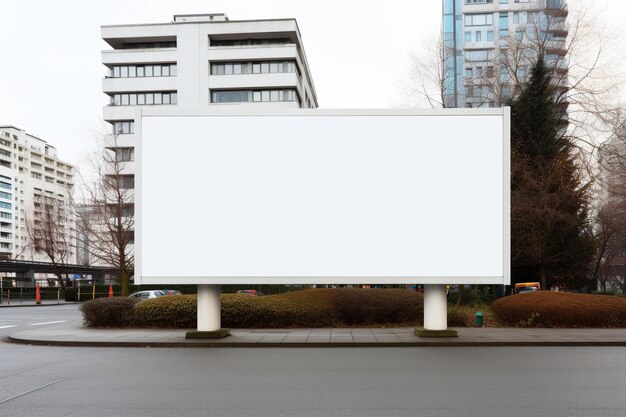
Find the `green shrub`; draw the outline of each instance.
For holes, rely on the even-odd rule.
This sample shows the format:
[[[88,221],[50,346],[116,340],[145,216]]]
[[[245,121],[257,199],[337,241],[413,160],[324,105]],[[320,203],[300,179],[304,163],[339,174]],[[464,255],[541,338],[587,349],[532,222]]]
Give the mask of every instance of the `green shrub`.
[[[162,327],[191,328],[196,327],[197,305],[197,299],[196,295],[179,295],[175,296],[167,296],[146,300],[134,306],[132,310],[132,318],[134,325],[144,327]]]
[[[339,288],[337,289],[315,289],[291,292],[259,297],[248,294],[221,294],[222,308],[221,318],[223,327],[240,328],[322,327],[359,326],[382,326],[408,324],[413,325],[421,321],[423,313],[423,295],[416,292],[403,289],[373,289]],[[195,294],[163,297],[142,301],[127,312],[128,318],[135,326],[148,327],[196,328],[197,300]]]
[[[538,291],[501,298],[491,304],[491,308],[499,320],[509,325],[529,327],[626,327],[626,298],[604,295],[594,295],[545,291]]]
[[[64,298],[66,302],[72,302],[77,301],[77,292],[78,292],[77,288],[73,288],[69,287],[70,288],[66,288],[64,294]]]
[[[83,321],[86,326],[95,327],[125,327],[132,324],[132,316],[131,312],[133,308],[139,301],[139,299],[123,297],[115,297],[111,298],[99,298],[86,302],[80,307],[83,317]]]
[[[447,309],[448,319],[448,326],[453,327],[470,327],[474,325],[474,314],[473,310],[465,307],[461,307],[453,305],[448,305],[448,311]]]
[[[485,293],[478,291],[473,291],[468,288],[466,288],[463,295],[461,305],[468,306],[474,306],[487,305],[494,301],[496,298],[495,294]],[[450,293],[448,297],[448,302],[451,304],[457,304],[459,295],[459,291],[455,291]]]

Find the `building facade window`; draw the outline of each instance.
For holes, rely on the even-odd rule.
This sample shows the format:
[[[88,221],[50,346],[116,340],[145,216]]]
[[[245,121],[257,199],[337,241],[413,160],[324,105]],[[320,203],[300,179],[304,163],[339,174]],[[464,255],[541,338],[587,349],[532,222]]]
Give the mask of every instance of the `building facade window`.
[[[0,198],[8,199],[10,200],[12,196],[11,195],[11,194],[4,192],[0,191]]]
[[[134,175],[111,175],[106,177],[110,187],[114,188],[123,189],[134,189]]]
[[[231,103],[254,102],[290,102],[297,101],[297,95],[295,90],[291,89],[284,89],[279,90],[247,90],[225,91],[214,91],[211,95],[211,103]]]
[[[295,61],[268,61],[266,62],[256,62],[234,63],[215,63],[211,64],[211,75],[228,75],[251,74],[274,73],[295,73],[300,74]]]
[[[9,211],[12,207],[12,204],[10,203],[4,202],[0,202],[0,208],[9,209]]]
[[[177,48],[177,41],[163,41],[161,42],[151,42],[129,43],[123,43],[120,49],[145,49],[166,48]]]
[[[166,63],[164,64],[138,65],[114,66],[109,69],[108,77],[113,78],[125,78],[148,77],[169,77],[177,75],[177,63]]]
[[[493,25],[493,14],[489,13],[490,14],[465,14],[465,26],[482,26]]]
[[[5,189],[10,190],[12,189],[12,185],[9,183],[1,182],[0,180],[0,188],[1,188]]]
[[[287,38],[277,38],[273,39],[244,39],[226,40],[222,39],[218,40],[210,40],[210,46],[213,47],[243,46],[254,45],[277,45],[292,44],[291,40]]]
[[[508,22],[508,12],[501,12],[499,15],[499,26],[501,30],[510,28],[509,27]]]
[[[110,105],[113,106],[124,106],[147,105],[154,105],[177,104],[177,93],[169,91],[167,92],[132,93],[116,94],[112,95]]]
[[[464,34],[464,41],[468,43],[471,42],[471,31],[466,31]]]
[[[117,162],[123,162],[134,161],[134,148],[129,147],[127,148],[115,148],[114,150],[115,154],[115,158]]]
[[[133,134],[134,132],[134,121],[117,121],[112,124],[113,126],[113,134]]]

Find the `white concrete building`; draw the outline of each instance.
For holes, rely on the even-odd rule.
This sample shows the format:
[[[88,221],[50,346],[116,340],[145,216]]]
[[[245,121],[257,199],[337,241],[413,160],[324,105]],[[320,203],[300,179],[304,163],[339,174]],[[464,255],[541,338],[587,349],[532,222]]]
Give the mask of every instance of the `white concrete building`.
[[[27,227],[27,221],[35,229],[48,209],[53,206],[61,215],[60,226],[62,233],[56,236],[67,244],[67,254],[64,254],[64,263],[74,264],[76,259],[74,247],[75,233],[75,218],[70,206],[72,190],[74,183],[74,167],[58,158],[56,148],[45,141],[14,126],[0,126],[0,259],[13,259],[50,262],[50,258],[36,248]]]
[[[182,110],[193,111],[210,109],[223,110],[226,105],[231,109],[270,108],[317,108],[317,98],[298,26],[295,19],[242,20],[238,21],[229,20],[225,14],[204,14],[200,15],[175,15],[172,22],[158,24],[108,25],[101,28],[102,38],[113,49],[102,51],[102,63],[107,67],[107,74],[103,82],[103,92],[109,96],[110,102],[103,110],[103,118],[113,126],[107,146],[115,152],[116,160],[123,163],[124,188],[134,188],[134,176],[135,119],[138,115],[137,108],[159,106],[160,114]],[[198,288],[198,330],[219,330],[219,287],[203,285]],[[176,138],[172,137],[172,146],[176,146]]]
[[[114,151],[123,188],[134,189],[134,145],[136,140],[134,126],[137,107],[158,107],[166,114],[168,109],[185,109],[194,110],[210,108],[222,109],[226,106],[240,106],[264,108],[317,108],[317,99],[296,19],[232,21],[224,14],[176,15],[171,23],[158,24],[108,25],[101,28],[103,40],[113,49],[102,51],[102,61],[106,68],[106,75],[103,81],[103,92],[109,96],[110,103],[103,109],[103,119],[111,125],[111,132],[105,145]]]
[[[119,135],[114,146],[119,160],[130,162],[124,166],[130,176],[134,171],[134,106],[161,106],[182,109],[201,109],[214,106],[236,105],[299,108],[317,108],[316,95],[296,19],[282,19],[235,21],[229,20],[225,14],[208,14],[203,15],[176,15],[171,23],[154,24],[108,25],[101,27],[102,39],[113,48],[102,52],[102,62],[106,67],[107,74],[103,81],[103,92],[109,96],[111,103],[104,108],[103,118],[112,125],[112,133]]]

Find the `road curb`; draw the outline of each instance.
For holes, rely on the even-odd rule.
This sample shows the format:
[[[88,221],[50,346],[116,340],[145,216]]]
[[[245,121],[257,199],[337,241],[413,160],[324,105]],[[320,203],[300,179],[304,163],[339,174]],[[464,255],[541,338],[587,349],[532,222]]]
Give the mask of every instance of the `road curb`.
[[[215,342],[207,341],[190,343],[186,342],[139,342],[77,341],[73,340],[61,341],[21,338],[10,335],[7,341],[11,343],[44,346],[81,347],[118,347],[141,348],[213,348],[217,347],[254,348],[343,348],[376,347],[380,348],[393,347],[513,347],[528,346],[547,347],[551,346],[558,347],[609,347],[626,346],[626,341],[582,341],[578,342],[566,341],[534,341],[524,342],[518,341],[504,342],[440,341],[392,342],[387,343],[383,342],[374,343],[370,342],[339,342],[335,343],[329,342],[294,343],[256,342],[252,343],[246,342]]]
[[[0,309],[5,308],[14,308],[35,307],[42,307],[59,306],[70,305],[74,305],[74,303],[60,303],[58,304],[39,304],[41,305],[34,304],[22,305],[24,304],[14,305],[0,305]]]

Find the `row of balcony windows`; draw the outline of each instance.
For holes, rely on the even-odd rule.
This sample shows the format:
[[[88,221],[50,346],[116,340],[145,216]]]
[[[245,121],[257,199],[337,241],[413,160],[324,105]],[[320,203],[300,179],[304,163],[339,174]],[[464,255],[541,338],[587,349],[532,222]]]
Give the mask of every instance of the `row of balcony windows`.
[[[107,76],[109,78],[130,78],[153,77],[168,77],[177,75],[177,67],[176,63],[171,63],[167,64],[141,65],[115,66],[109,69]]]
[[[273,39],[235,39],[237,40],[226,39],[216,40],[210,39],[210,46],[213,47],[241,46],[248,45],[273,45],[292,44],[291,40],[287,38],[277,38]],[[172,41],[148,42],[132,42],[124,43],[117,49],[148,49],[171,48],[176,48],[178,43],[174,40]]]
[[[211,103],[230,103],[253,102],[290,102],[297,101],[297,95],[295,90],[291,89],[279,90],[246,90],[224,91],[216,91],[212,92],[211,99]]]
[[[279,61],[269,62],[257,62],[235,63],[215,63],[211,65],[211,75],[228,75],[251,74],[284,73],[297,73],[299,77],[299,72],[297,65],[294,61]]]
[[[147,105],[162,105],[177,104],[177,92],[149,92],[147,93],[131,93],[115,94],[111,96],[110,106],[124,106]]]
[[[211,103],[259,102],[290,102],[297,101],[297,94],[295,89],[273,89],[271,90],[243,90],[221,91],[213,91],[211,95]],[[155,105],[177,104],[177,94],[173,92],[161,93],[134,93],[114,94],[111,98],[111,106]],[[134,122],[128,121],[121,121],[114,124],[113,129],[113,134],[127,134],[134,133]]]

